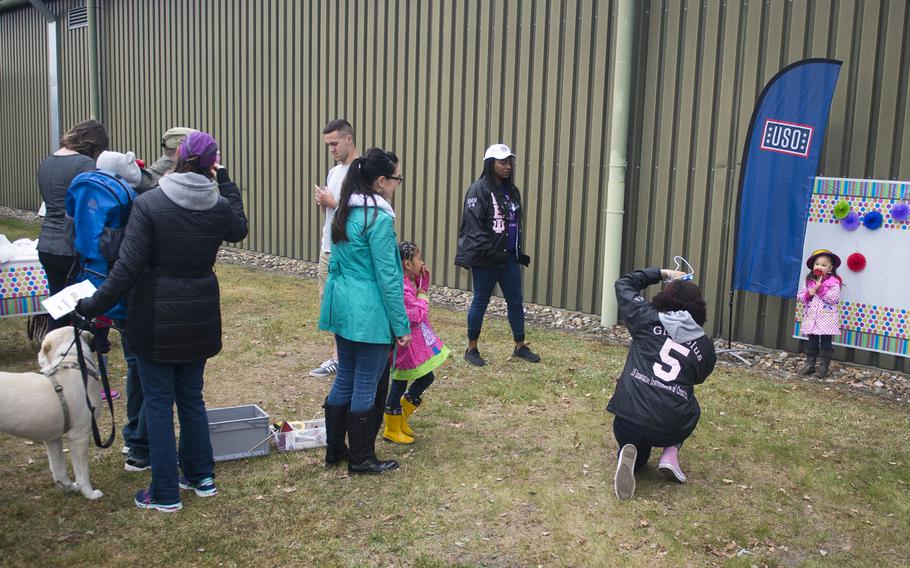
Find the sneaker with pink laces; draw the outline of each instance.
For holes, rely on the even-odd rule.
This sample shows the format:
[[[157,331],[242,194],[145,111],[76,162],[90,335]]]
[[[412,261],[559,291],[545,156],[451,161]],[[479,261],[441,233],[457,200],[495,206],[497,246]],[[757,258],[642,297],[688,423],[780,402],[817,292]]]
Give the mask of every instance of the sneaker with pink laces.
[[[680,483],[685,483],[687,479],[685,475],[680,468],[678,460],[678,447],[672,446],[664,449],[659,461],[658,470],[669,480],[674,480]]]

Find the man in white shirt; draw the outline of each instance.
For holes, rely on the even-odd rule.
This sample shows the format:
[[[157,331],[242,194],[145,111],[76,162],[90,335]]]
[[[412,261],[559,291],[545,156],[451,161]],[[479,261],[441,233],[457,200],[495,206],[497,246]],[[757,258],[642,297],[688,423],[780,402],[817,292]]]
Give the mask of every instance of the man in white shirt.
[[[315,201],[327,213],[323,229],[320,258],[317,273],[320,301],[321,301],[328,274],[328,268],[332,245],[331,234],[331,226],[344,179],[351,164],[359,155],[354,143],[354,131],[352,125],[344,119],[336,119],[329,122],[323,130],[324,142],[336,164],[328,173],[325,186],[315,188]],[[335,347],[331,358],[309,373],[312,377],[323,378],[334,374],[337,368],[337,347]]]

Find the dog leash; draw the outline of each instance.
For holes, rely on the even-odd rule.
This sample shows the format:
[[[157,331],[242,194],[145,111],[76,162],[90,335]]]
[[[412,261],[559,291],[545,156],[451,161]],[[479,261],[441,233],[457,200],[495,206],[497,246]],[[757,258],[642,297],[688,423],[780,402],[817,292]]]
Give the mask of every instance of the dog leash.
[[[114,419],[114,411],[113,404],[107,372],[103,363],[98,365],[99,373],[111,416],[111,432],[106,442],[102,442],[99,429],[94,414],[95,409],[92,405],[88,395],[88,373],[86,368],[84,351],[82,347],[81,334],[84,328],[73,325],[80,340],[75,341],[79,365],[85,389],[86,403],[91,412],[92,432],[96,446],[103,449],[111,446],[115,438],[115,431],[116,427]]]

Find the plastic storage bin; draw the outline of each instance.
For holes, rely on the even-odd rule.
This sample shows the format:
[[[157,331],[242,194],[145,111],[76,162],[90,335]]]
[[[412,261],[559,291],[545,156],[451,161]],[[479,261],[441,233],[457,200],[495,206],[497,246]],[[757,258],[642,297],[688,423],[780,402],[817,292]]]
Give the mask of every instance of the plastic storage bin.
[[[271,434],[269,426],[269,416],[256,404],[219,408],[211,408],[207,410],[210,436],[213,449],[215,462],[239,459],[269,454]]]

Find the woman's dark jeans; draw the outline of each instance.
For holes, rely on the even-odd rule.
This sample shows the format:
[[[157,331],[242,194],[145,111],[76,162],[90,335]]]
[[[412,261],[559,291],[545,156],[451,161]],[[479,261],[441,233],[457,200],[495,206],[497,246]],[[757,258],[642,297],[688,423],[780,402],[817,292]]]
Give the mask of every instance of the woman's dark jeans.
[[[178,481],[178,451],[174,433],[173,408],[176,403],[180,426],[179,445],[179,465],[186,479],[192,484],[214,475],[214,462],[206,409],[202,394],[205,359],[183,364],[159,362],[137,356],[145,409],[152,477],[150,488],[152,499],[160,504],[172,504],[180,501]]]
[[[680,446],[691,434],[694,428],[687,431],[668,433],[661,433],[653,431],[619,417],[615,417],[613,425],[614,434],[620,450],[627,444],[633,444],[637,450],[637,457],[635,465],[636,472],[646,464],[650,456],[652,447],[666,448],[672,446]]]
[[[467,317],[468,339],[474,341],[478,339],[482,330],[483,319],[495,286],[499,285],[507,304],[507,316],[515,342],[525,341],[525,325],[520,267],[515,256],[510,254],[505,265],[501,267],[472,266],[473,298]]]
[[[430,372],[425,375],[412,381],[408,389],[408,380],[392,380],[386,404],[386,410],[393,414],[401,410],[400,400],[407,390],[408,399],[415,405],[419,405],[421,400],[421,396],[433,382],[435,377],[433,373]]]
[[[122,431],[125,446],[129,447],[130,453],[138,457],[147,459],[149,455],[149,450],[144,400],[138,366],[137,356],[130,350],[126,331],[120,331],[121,344],[124,358],[127,364],[126,389],[126,418]],[[119,330],[126,330],[127,322],[122,319],[115,322]]]
[[[73,256],[58,255],[44,252],[39,252],[38,257],[46,275],[49,293],[53,295],[61,291],[66,287],[67,279],[75,259]],[[49,317],[47,332],[70,325],[70,316],[65,316],[57,320]]]

